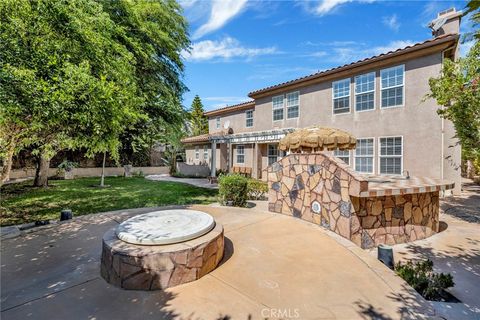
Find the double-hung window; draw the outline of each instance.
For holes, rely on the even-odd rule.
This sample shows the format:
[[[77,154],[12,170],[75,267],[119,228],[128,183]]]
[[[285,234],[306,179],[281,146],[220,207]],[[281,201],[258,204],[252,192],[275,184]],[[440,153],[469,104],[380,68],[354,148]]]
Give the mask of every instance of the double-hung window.
[[[292,92],[294,93],[290,93],[286,94],[287,118],[287,119],[296,118],[300,117],[299,116],[299,92]]]
[[[273,119],[273,121],[283,120],[284,116],[284,99],[283,95],[279,96],[276,96],[272,98]]]
[[[253,110],[247,110],[245,114],[246,114],[246,127],[248,128],[253,127]]]
[[[237,153],[236,157],[237,163],[241,164],[245,163],[245,149],[243,145],[237,145],[236,149]]]
[[[204,145],[203,156],[204,160],[207,160],[208,158],[208,145]]]
[[[404,65],[394,67],[390,68],[381,70],[381,107],[384,108],[399,106],[402,106],[404,103]]]
[[[195,146],[195,159],[197,159],[198,161],[199,157],[199,146]]]
[[[216,129],[220,129],[221,125],[221,122],[220,117],[216,117]]]
[[[375,108],[374,102],[375,88],[375,72],[365,74],[361,75],[355,77],[355,110],[360,111],[371,110]]]
[[[373,162],[374,158],[374,138],[365,138],[363,139],[357,139],[357,142],[355,152],[355,169],[357,172],[370,173],[374,173],[374,166]]]
[[[350,151],[348,150],[335,150],[334,152],[334,156],[338,158],[344,162],[348,165],[350,164]]]
[[[379,154],[380,160],[380,174],[402,174],[402,160],[403,152],[402,137],[380,137],[379,140],[379,146],[380,150]]]
[[[345,79],[343,80],[336,81],[332,83],[333,93],[333,114],[350,113],[350,79]]]

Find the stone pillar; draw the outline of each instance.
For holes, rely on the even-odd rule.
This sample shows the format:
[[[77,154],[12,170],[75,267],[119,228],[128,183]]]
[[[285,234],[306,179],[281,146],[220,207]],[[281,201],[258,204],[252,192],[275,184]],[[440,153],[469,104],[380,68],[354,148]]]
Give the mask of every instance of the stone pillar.
[[[216,142],[214,141],[212,141],[211,148],[212,149],[211,154],[211,177],[216,177],[216,147],[217,149]]]

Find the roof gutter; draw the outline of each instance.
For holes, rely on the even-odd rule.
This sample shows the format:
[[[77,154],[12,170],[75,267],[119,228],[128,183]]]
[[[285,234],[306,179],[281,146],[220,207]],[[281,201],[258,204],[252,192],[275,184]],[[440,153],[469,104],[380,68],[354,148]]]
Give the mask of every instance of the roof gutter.
[[[458,41],[460,35],[456,34],[438,40],[421,44],[415,47],[415,46],[387,54],[383,54],[372,58],[359,61],[340,67],[329,70],[285,83],[256,91],[250,92],[248,96],[254,99],[269,95],[282,89],[293,87],[297,87],[306,82],[315,83],[323,81],[330,76],[353,69],[379,62],[399,56],[404,55],[425,49],[440,46],[446,43]],[[445,50],[442,47],[439,51]]]

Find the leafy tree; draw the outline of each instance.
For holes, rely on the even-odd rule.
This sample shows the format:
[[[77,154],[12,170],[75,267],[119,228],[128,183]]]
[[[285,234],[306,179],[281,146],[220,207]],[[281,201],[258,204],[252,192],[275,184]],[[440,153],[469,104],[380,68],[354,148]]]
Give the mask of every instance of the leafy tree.
[[[200,98],[197,94],[193,99],[190,113],[191,123],[191,127],[192,135],[194,136],[203,134],[208,133],[208,118],[204,114],[204,108]]]
[[[148,1],[42,0],[35,1],[21,0],[5,0],[0,3],[0,145],[4,164],[3,181],[8,173],[12,157],[20,148],[32,144],[40,155],[39,174],[35,183],[46,186],[49,161],[58,150],[65,148],[85,148],[88,156],[108,152],[114,159],[118,159],[119,137],[127,129],[134,131],[145,127],[145,122],[156,125],[180,121],[182,109],[180,102],[181,95],[185,89],[180,77],[183,70],[180,52],[188,48],[189,43],[186,31],[186,24],[178,5],[171,0],[155,2]]]
[[[477,39],[465,58],[458,58],[458,61],[445,60],[443,65],[441,77],[435,78],[431,78],[429,81],[431,92],[428,96],[434,98],[442,107],[437,111],[440,116],[451,121],[455,127],[456,133],[462,147],[462,154],[465,160],[480,162],[480,51],[480,43]],[[478,6],[478,2],[471,1],[468,8],[476,8],[472,15],[472,19],[479,19]],[[479,36],[478,30],[475,34]]]

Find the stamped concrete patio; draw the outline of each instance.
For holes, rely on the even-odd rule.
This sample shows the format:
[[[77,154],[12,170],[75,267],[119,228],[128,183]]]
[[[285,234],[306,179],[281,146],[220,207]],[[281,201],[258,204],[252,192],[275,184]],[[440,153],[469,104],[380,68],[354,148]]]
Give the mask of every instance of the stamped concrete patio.
[[[99,275],[99,262],[102,234],[130,216],[150,211],[156,208],[126,210],[86,216],[61,224],[2,241],[1,304],[1,319],[215,319],[228,316],[234,319],[294,318],[301,319],[335,319],[377,318],[386,319],[415,318],[422,314],[433,314],[431,307],[399,278],[366,252],[336,235],[307,222],[262,210],[260,203],[255,209],[246,209],[204,206],[193,207],[208,212],[225,227],[226,253],[223,262],[216,270],[197,281],[160,292],[125,291],[107,284]]]

